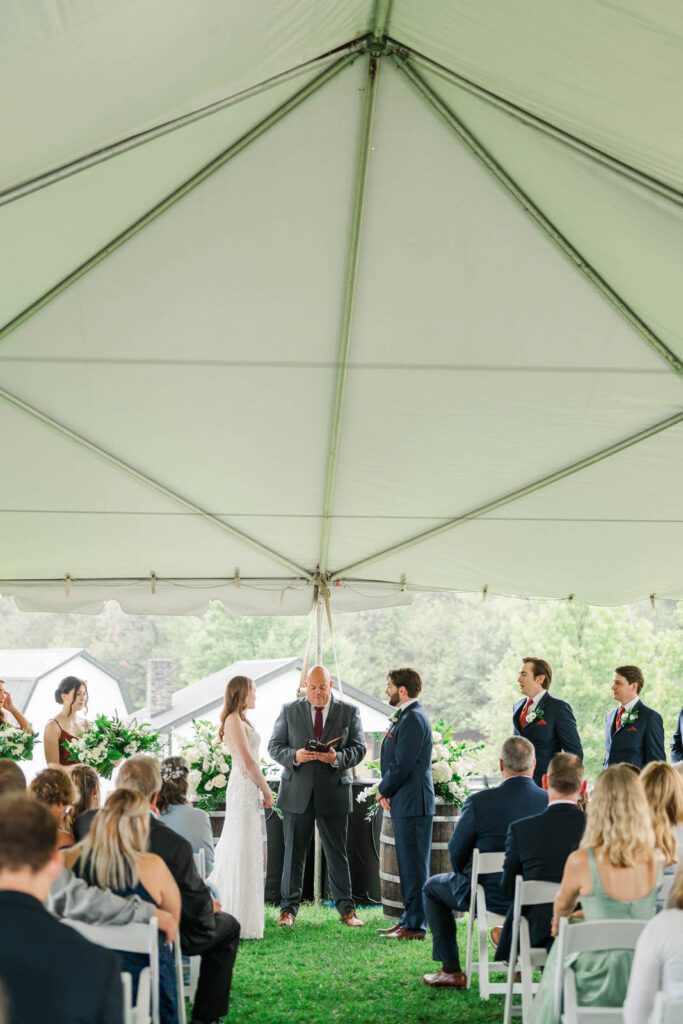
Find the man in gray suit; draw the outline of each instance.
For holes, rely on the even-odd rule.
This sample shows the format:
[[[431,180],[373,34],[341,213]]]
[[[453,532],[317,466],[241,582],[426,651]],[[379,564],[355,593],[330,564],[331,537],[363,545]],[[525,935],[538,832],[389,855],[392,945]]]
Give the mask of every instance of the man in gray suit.
[[[348,816],[352,809],[352,777],[350,769],[361,762],[366,752],[359,709],[333,696],[330,674],[323,666],[315,666],[307,673],[306,696],[283,706],[276,722],[268,747],[271,757],[283,766],[277,806],[282,810],[285,850],[281,889],[280,926],[292,926],[300,905],[306,856],[314,829],[317,823],[327,864],[334,901],[343,924],[354,927],[363,925],[355,913],[346,845]],[[312,751],[316,740],[321,745],[334,741],[327,750]]]

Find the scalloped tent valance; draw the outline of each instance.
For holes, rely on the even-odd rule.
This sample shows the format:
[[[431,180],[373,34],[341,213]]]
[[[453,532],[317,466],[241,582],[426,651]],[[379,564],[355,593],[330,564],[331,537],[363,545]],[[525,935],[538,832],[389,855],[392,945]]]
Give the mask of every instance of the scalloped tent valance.
[[[306,612],[316,583],[327,581],[337,610],[401,603],[416,589],[494,592],[620,604],[650,595],[682,597],[683,306],[679,299],[683,259],[683,9],[662,0],[562,5],[540,0],[392,0],[205,0],[199,8],[180,0],[28,1],[0,9],[0,122],[4,151],[0,174],[0,477],[0,590],[28,609],[96,611],[110,597],[132,612],[200,612],[212,597],[248,614]]]

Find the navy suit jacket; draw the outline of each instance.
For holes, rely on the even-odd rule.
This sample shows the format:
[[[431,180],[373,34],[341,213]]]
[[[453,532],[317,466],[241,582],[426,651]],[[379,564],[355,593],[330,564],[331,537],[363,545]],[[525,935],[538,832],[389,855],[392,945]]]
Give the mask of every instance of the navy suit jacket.
[[[619,729],[613,732],[619,705],[606,715],[605,732],[605,756],[603,768],[620,763],[628,762],[640,768],[653,761],[666,761],[665,738],[662,716],[639,700],[632,709],[638,716],[634,722],[623,723]]]
[[[432,730],[430,722],[420,702],[416,701],[406,708],[396,723],[391,724],[382,742],[380,762],[382,777],[378,792],[391,801],[391,818],[433,815],[435,811],[435,795],[431,769],[432,759]]]
[[[474,848],[478,848],[482,852],[502,852],[505,848],[505,840],[509,826],[517,820],[541,813],[547,806],[549,796],[528,777],[520,776],[507,779],[497,787],[472,794],[466,801],[449,842],[449,853],[454,873],[448,879],[458,907],[465,909],[469,907],[471,880],[471,865]],[[487,897],[487,908],[496,913],[505,913],[511,901],[500,892],[501,873],[482,876],[482,883]]]
[[[14,891],[2,891],[0,895],[0,979],[9,1003],[9,1024],[123,1024],[122,992],[120,977],[121,963],[119,957],[112,951],[91,943],[70,927],[60,922],[33,896]]]
[[[552,696],[546,690],[536,707],[536,719],[522,728],[521,723],[521,712],[526,703],[526,698],[522,698],[513,708],[513,733],[524,737],[533,744],[536,755],[536,766],[534,772],[534,781],[541,787],[543,775],[547,773],[549,762],[555,754],[562,751],[575,754],[583,761],[583,750],[572,708],[568,703]]]
[[[510,825],[506,839],[504,867],[501,882],[501,893],[512,902],[514,896],[516,876],[520,875],[526,880],[561,882],[567,857],[579,846],[585,827],[585,815],[578,806],[565,803],[550,803],[543,813],[514,822]],[[552,904],[527,908],[525,915],[529,923],[531,945],[535,947],[549,946],[551,939]],[[511,906],[507,914],[496,952],[496,960],[507,960],[510,952],[512,912]]]
[[[683,760],[683,707],[677,717],[677,724],[671,744],[671,760],[673,764]]]

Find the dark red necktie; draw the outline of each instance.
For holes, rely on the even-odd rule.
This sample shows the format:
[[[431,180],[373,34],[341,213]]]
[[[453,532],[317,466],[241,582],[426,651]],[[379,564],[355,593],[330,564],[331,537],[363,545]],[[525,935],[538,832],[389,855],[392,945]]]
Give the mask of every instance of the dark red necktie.
[[[520,721],[522,728],[526,726],[527,714],[533,702],[533,698],[528,697],[526,704],[522,710],[520,718]]]
[[[319,741],[321,738],[323,730],[323,709],[316,706],[315,710],[314,731],[315,739]]]
[[[615,727],[615,731],[619,729],[621,725],[622,717],[625,709],[623,705],[620,705],[619,709],[618,709],[616,718]]]

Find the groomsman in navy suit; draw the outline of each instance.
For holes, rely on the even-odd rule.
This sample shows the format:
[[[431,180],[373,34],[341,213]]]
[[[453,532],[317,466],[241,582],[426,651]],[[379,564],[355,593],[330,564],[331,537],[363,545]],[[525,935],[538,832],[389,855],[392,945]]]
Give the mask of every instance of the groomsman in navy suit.
[[[678,716],[676,729],[674,733],[671,745],[671,759],[672,763],[677,763],[683,761],[683,707]]]
[[[642,672],[637,666],[622,666],[615,669],[611,688],[614,699],[618,702],[618,707],[607,714],[605,733],[605,756],[603,767],[626,762],[641,768],[652,761],[666,761],[665,738],[662,716],[639,699],[645,681]]]
[[[513,708],[513,733],[529,740],[535,748],[536,762],[533,778],[538,786],[542,786],[542,779],[547,772],[550,761],[555,754],[563,751],[575,755],[583,761],[583,751],[571,705],[566,702],[550,696],[549,691],[552,678],[551,666],[541,658],[525,657],[517,681],[524,697]]]
[[[424,940],[426,929],[422,892],[429,870],[433,818],[435,810],[435,796],[431,770],[432,746],[432,730],[430,722],[418,699],[422,686],[420,675],[410,667],[389,671],[386,692],[390,704],[396,709],[381,747],[381,765],[382,779],[378,789],[378,801],[383,810],[391,814],[402,895],[405,909],[397,925],[382,931],[382,938],[401,940]]]

